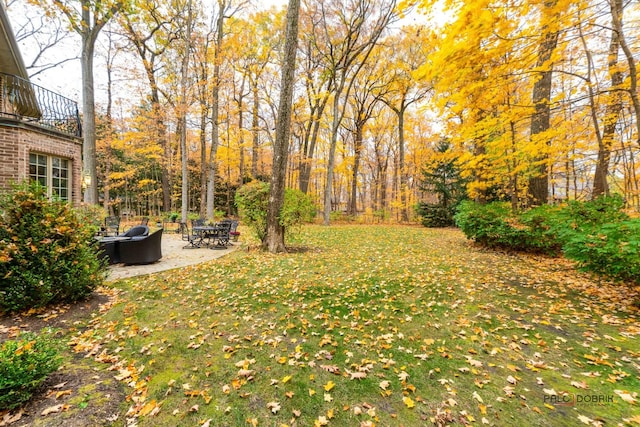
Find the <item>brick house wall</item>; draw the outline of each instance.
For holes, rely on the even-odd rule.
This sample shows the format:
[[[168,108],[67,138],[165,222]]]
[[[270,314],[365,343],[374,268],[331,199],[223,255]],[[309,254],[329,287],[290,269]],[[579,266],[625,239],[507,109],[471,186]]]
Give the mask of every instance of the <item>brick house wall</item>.
[[[82,202],[81,183],[82,151],[82,139],[27,123],[5,118],[0,118],[0,191],[7,189],[10,183],[27,179],[29,175],[29,153],[36,153],[64,158],[70,160],[71,180],[71,195],[70,199],[74,205],[78,205]]]

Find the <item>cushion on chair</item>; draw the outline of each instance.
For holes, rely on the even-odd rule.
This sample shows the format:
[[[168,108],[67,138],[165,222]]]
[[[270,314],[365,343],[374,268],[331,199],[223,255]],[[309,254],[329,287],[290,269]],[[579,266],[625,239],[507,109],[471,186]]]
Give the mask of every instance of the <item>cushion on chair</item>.
[[[149,232],[149,230],[148,226],[144,225],[136,225],[138,226],[134,226],[128,230],[125,233],[118,235],[124,237],[145,236],[148,236]]]

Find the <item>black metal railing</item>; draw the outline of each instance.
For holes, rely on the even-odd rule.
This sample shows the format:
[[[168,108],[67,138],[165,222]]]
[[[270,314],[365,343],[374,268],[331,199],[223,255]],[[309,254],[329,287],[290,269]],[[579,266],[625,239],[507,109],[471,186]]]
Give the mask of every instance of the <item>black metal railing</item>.
[[[34,84],[27,80],[14,75],[0,73],[0,116],[10,117],[23,121],[33,123],[71,135],[81,137],[81,125],[77,102]]]

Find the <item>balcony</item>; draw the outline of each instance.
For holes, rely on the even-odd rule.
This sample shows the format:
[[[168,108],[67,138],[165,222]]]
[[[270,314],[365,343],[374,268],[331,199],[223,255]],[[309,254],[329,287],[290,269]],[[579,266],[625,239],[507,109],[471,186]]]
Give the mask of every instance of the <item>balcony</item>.
[[[0,73],[0,116],[38,125],[70,136],[81,137],[81,123],[77,103],[72,100],[34,84],[27,80],[11,74]]]

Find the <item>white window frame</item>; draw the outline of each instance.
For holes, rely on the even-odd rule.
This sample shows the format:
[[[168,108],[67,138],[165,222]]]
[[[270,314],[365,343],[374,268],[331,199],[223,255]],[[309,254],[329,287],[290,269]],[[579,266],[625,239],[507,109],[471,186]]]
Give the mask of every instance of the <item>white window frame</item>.
[[[72,183],[72,176],[71,159],[51,155],[37,152],[29,152],[29,169],[28,173],[30,181],[39,181],[46,189],[48,197],[57,196],[60,200],[71,201]],[[31,169],[35,166],[35,171]]]

